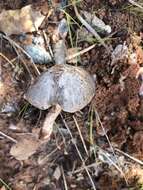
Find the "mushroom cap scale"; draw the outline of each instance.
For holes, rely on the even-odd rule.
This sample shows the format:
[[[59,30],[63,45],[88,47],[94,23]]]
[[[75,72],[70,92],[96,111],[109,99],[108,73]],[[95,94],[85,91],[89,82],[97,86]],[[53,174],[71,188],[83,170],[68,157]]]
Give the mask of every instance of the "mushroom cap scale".
[[[74,112],[78,111],[84,107],[90,102],[93,97],[95,93],[95,83],[93,79],[88,72],[81,68],[64,64],[62,65],[56,65],[52,67],[47,71],[41,75],[35,83],[30,87],[25,95],[25,99],[31,103],[34,106],[38,108],[43,110],[47,109],[52,106],[58,104],[60,105],[63,111],[70,112]]]

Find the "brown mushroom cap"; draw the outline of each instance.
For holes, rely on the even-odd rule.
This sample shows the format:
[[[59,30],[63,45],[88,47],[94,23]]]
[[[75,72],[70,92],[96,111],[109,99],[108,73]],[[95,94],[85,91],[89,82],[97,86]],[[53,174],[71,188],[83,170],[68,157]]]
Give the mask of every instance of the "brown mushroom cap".
[[[95,83],[93,79],[88,72],[81,68],[64,64],[62,65],[56,65],[52,67],[47,71],[41,75],[35,83],[30,87],[25,95],[25,99],[31,103],[34,106],[38,108],[43,110],[47,109],[52,106],[58,104],[60,105],[63,111],[70,112],[74,112],[78,111],[84,107],[90,102],[93,97],[95,93]]]

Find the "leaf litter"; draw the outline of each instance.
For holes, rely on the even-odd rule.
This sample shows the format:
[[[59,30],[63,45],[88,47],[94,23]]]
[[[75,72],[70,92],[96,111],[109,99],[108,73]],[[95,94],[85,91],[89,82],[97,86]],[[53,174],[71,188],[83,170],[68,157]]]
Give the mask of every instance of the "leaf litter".
[[[39,26],[40,26],[45,17],[38,11],[33,11],[31,5],[27,5],[21,9],[15,10],[3,10],[0,15],[0,30],[6,34],[6,35],[17,34],[31,32],[37,31]],[[22,19],[22,23],[21,21]]]
[[[0,189],[8,188],[4,185],[7,184],[12,189],[20,190],[41,189],[94,189],[104,190],[113,189],[129,189],[140,190],[142,185],[142,171],[141,162],[143,154],[142,140],[143,108],[143,103],[140,92],[142,85],[141,77],[138,73],[142,74],[143,55],[142,44],[142,31],[141,27],[143,20],[138,13],[132,13],[128,7],[129,4],[123,0],[117,0],[104,2],[100,1],[82,1],[75,4],[77,12],[70,1],[46,1],[42,0],[35,3],[29,0],[22,3],[18,0],[10,1],[14,3],[8,1],[0,1],[0,30],[8,36],[7,38],[14,40],[18,45],[14,46],[7,40],[1,37],[1,42],[0,46],[1,50],[0,58],[1,70],[0,77],[1,81],[0,90],[0,134],[6,134],[0,136],[0,167],[1,165],[0,177],[6,184],[0,182]],[[37,76],[35,68],[41,73],[53,66],[55,54],[54,49],[56,43],[62,39],[65,42],[68,54],[63,56],[78,58],[74,60],[71,60],[72,64],[82,67],[96,77],[96,94],[91,103],[79,112],[72,114],[63,112],[56,120],[51,138],[47,142],[41,143],[36,136],[40,130],[46,114],[49,111],[40,111],[26,102],[23,97],[29,86]],[[99,29],[101,25],[110,27],[112,31],[103,33]],[[63,12],[68,13],[73,19],[71,23],[67,23],[67,18]],[[57,57],[58,61],[63,62],[62,51]],[[18,46],[23,48],[30,56],[30,57],[25,54],[18,49]],[[44,54],[48,55],[49,61],[45,61]],[[31,64],[31,58],[34,63],[39,63],[33,67]],[[100,26],[93,23],[100,20]],[[93,111],[96,107],[99,117]],[[107,45],[110,50],[110,55],[106,50]],[[97,43],[96,35],[100,37]],[[27,11],[27,17],[25,14],[24,7]],[[71,39],[74,46],[70,45]],[[23,19],[19,18],[21,13]],[[28,67],[29,73],[24,65]],[[92,134],[92,145],[90,139]],[[59,10],[64,8],[64,12]],[[2,15],[7,15],[7,17],[2,17]],[[126,153],[128,157],[121,153]],[[71,36],[68,34],[71,30]],[[92,49],[88,49],[91,45]],[[115,151],[117,149],[122,152]],[[136,161],[140,158],[140,162]],[[102,46],[104,43],[106,47]],[[26,47],[31,48],[27,50]],[[108,136],[110,144],[107,139]]]

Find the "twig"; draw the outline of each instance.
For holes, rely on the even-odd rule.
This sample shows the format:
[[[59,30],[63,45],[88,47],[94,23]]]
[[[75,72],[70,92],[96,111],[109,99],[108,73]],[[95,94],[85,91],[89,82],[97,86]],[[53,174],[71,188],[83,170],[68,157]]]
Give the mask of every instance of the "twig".
[[[103,131],[105,136],[106,136],[106,138],[111,149],[115,157],[116,158],[116,156],[112,145],[108,137],[108,135],[107,135],[105,130],[103,126],[98,113],[96,109],[94,109],[97,119],[98,120]],[[117,160],[118,159],[116,159],[116,160]]]
[[[95,47],[97,45],[95,44],[92,45],[74,54],[70,55],[67,56],[66,59],[68,61],[83,54],[89,51]],[[114,32],[108,36],[108,38],[112,37],[115,33],[116,35],[116,32]],[[108,40],[106,38],[103,39]]]
[[[79,13],[75,4],[75,2],[73,2],[73,6],[75,11],[75,13],[77,17],[83,25],[87,28],[90,33],[92,33],[99,42],[100,43],[104,46],[108,53],[110,53],[109,48],[104,42],[102,39],[95,30],[91,27],[87,21],[83,19]]]
[[[12,190],[6,183],[5,181],[0,178],[0,182],[8,189],[6,190]],[[2,189],[2,188],[1,187],[1,189]]]
[[[5,137],[15,143],[18,143],[16,142],[18,141],[13,138],[0,131],[0,136],[1,134],[4,138]]]
[[[115,149],[116,151],[120,153],[134,161],[141,165],[143,165],[143,162],[142,161],[138,159],[133,157],[134,156],[131,156],[128,154],[116,148]]]
[[[96,45],[97,44],[94,44],[90,46],[72,55],[67,56],[66,59],[68,61],[74,58],[87,52],[94,48]]]
[[[108,156],[107,156],[106,152],[101,149],[100,150],[101,152],[100,153],[104,155],[113,165],[122,175],[124,178],[127,184],[128,184],[128,182],[122,170],[122,169],[119,168],[117,164],[115,164],[113,160]]]
[[[68,187],[67,183],[64,172],[62,165],[61,167],[61,171],[63,179],[65,190],[68,190]]]
[[[129,2],[130,3],[135,6],[136,6],[141,9],[143,9],[143,7],[139,4],[133,0],[128,0]]]
[[[51,46],[49,44],[47,36],[44,30],[41,32],[43,32],[43,36],[45,40],[46,44],[46,48],[48,48],[50,54],[53,60],[54,56]]]
[[[79,133],[83,146],[87,155],[88,156],[89,156],[87,148],[84,140],[80,129],[76,119],[73,115],[73,117],[74,121]]]
[[[85,169],[82,167],[79,168],[79,169],[72,171],[68,172],[69,175],[76,174],[81,172]],[[89,165],[87,165],[85,166],[89,169],[95,167],[96,167],[101,163],[96,164],[98,163],[93,163]]]
[[[11,66],[15,66],[13,64],[4,54],[0,53],[0,56],[6,60]]]
[[[41,29],[45,23],[46,20],[50,17],[53,12],[53,9],[50,9],[48,13],[47,13],[40,26],[38,27]]]

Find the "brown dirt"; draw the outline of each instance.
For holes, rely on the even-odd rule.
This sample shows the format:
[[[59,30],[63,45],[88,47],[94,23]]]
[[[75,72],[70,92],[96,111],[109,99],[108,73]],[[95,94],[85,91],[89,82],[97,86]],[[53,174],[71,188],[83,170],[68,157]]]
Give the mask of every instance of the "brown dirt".
[[[107,141],[103,127],[107,134],[113,147],[119,149],[136,158],[143,159],[143,102],[141,97],[139,97],[139,90],[142,82],[135,77],[139,69],[143,64],[142,38],[141,40],[142,30],[143,18],[131,13],[125,0],[91,1],[85,0],[78,5],[78,9],[96,12],[98,16],[111,26],[114,34],[105,43],[113,49],[119,44],[126,43],[130,51],[136,53],[137,59],[137,64],[132,64],[129,58],[117,61],[118,62],[111,66],[111,57],[102,46],[96,45],[96,47],[80,57],[82,61],[77,64],[83,67],[92,74],[96,74],[96,93],[92,103],[85,108],[80,112],[74,114],[62,113],[55,122],[62,132],[55,130],[49,142],[42,144],[35,153],[27,160],[23,161],[19,161],[10,155],[10,149],[14,143],[13,141],[0,135],[0,190],[3,190],[5,185],[3,181],[13,190],[60,190],[65,189],[66,182],[69,190],[83,190],[92,189],[93,185],[91,183],[75,146],[75,141],[81,155],[89,169],[90,174],[97,190],[127,190],[125,189],[140,190],[143,183],[142,167],[132,160],[127,158],[121,154],[116,154],[118,161],[122,160],[120,167],[128,181],[127,185],[125,179],[117,169],[99,153],[99,149],[104,149],[113,158],[114,156]],[[0,131],[17,140],[21,135],[30,133],[37,134],[41,127],[45,116],[48,111],[40,111],[30,105],[23,99],[23,95],[32,81],[31,77],[36,78],[36,73],[28,59],[20,51],[18,56],[14,49],[5,39],[0,44],[1,52],[4,56],[0,58],[0,62],[2,66],[2,81],[0,85]],[[4,9],[17,9],[31,3],[38,9],[45,13],[49,11],[52,6],[57,6],[61,1],[54,1],[48,4],[45,0],[38,1],[26,0],[27,1],[13,0],[1,0],[0,5],[0,11]],[[49,38],[52,38],[53,32],[55,28],[55,21],[59,21],[64,15],[56,10],[53,13],[44,24],[44,28]],[[89,155],[87,156],[82,144],[73,116],[75,117],[88,150]],[[91,125],[93,125],[93,139],[95,150],[91,152],[91,138],[89,135]],[[78,43],[77,47],[86,48],[94,42],[83,41]],[[76,19],[72,6],[69,6],[66,11]],[[38,65],[37,67],[41,72],[45,70],[50,66]],[[66,128],[66,124],[72,132],[73,139],[72,140]],[[66,39],[66,45],[71,48],[69,35]],[[98,119],[97,114],[91,112],[96,109],[102,123],[102,127]],[[73,39],[77,29],[74,25],[72,31]],[[10,36],[16,41],[18,36]],[[31,74],[26,69],[25,64],[27,64]],[[11,65],[7,59],[13,61]],[[89,167],[94,163],[95,167]]]

